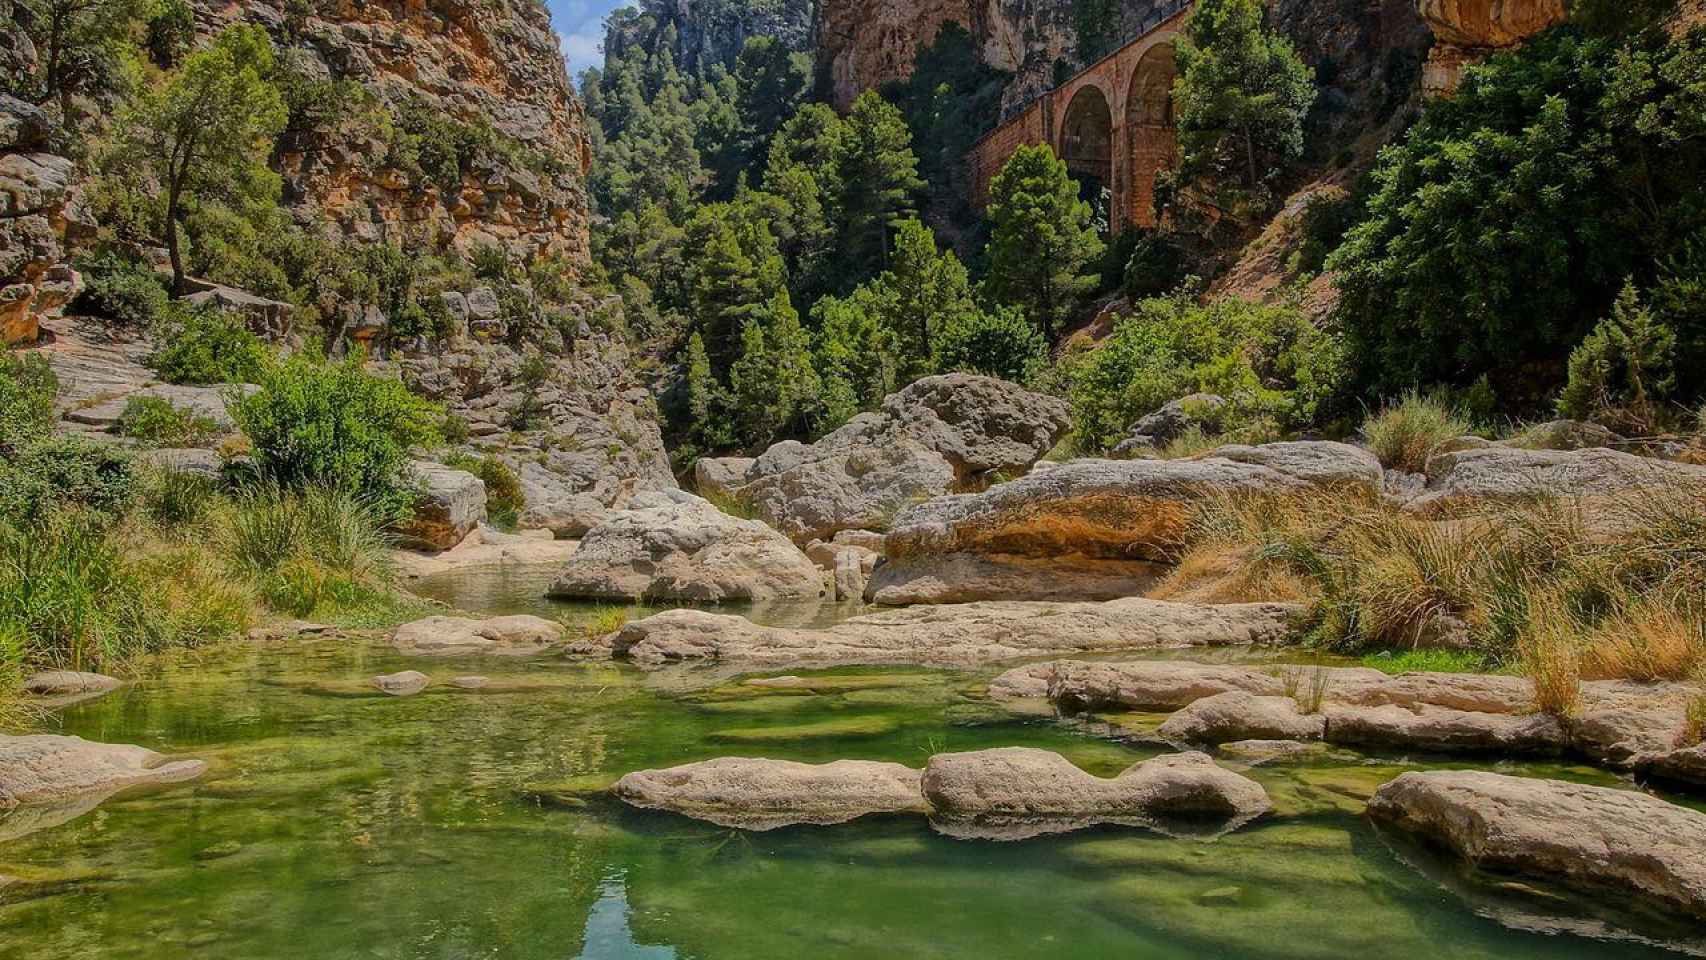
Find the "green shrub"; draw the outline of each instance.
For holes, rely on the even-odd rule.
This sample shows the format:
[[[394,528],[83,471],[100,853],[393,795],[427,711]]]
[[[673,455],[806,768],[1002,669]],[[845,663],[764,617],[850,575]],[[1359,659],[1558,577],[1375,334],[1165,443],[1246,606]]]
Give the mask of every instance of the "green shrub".
[[[1412,390],[1395,403],[1386,406],[1365,424],[1363,432],[1370,449],[1386,468],[1413,473],[1423,473],[1429,457],[1446,442],[1462,437],[1472,428],[1453,408],[1440,398],[1421,394]]]
[[[76,314],[96,316],[131,329],[147,330],[164,314],[170,301],[166,280],[146,264],[107,252],[80,263],[85,285],[69,308]]]
[[[98,515],[113,519],[128,506],[133,490],[132,462],[128,454],[114,445],[63,435],[29,444],[0,465],[0,521],[19,522],[41,520],[65,507],[79,507]]]
[[[333,364],[299,354],[265,372],[260,378],[261,390],[233,404],[233,417],[251,441],[257,468],[263,477],[289,490],[324,486],[361,498],[388,517],[404,516],[413,497],[404,473],[412,446],[434,443],[443,410],[411,394],[401,382],[370,375],[354,360]]]
[[[162,397],[145,395],[131,397],[115,426],[120,436],[162,446],[173,447],[190,447],[198,445],[220,432],[216,421],[191,409],[179,407]]]
[[[149,362],[163,380],[176,384],[202,385],[257,382],[272,360],[268,349],[238,315],[217,309],[194,309],[174,303],[165,313],[154,334],[158,345]]]
[[[185,470],[155,469],[142,472],[136,480],[136,506],[142,516],[159,526],[171,529],[180,529],[197,525],[209,517],[219,500],[221,485],[217,480],[204,474]]]
[[[454,454],[445,459],[445,465],[473,474],[481,479],[485,486],[488,520],[499,529],[511,531],[516,530],[521,512],[527,505],[518,476],[509,467],[495,457],[480,457],[467,454]]]
[[[1676,339],[1674,331],[1647,307],[1632,282],[1626,283],[1609,317],[1601,321],[1569,358],[1567,383],[1557,404],[1559,414],[1575,419],[1600,421],[1635,434],[1651,433],[1660,427],[1660,404],[1676,385],[1674,358]]]
[[[12,451],[46,435],[52,428],[54,417],[53,403],[57,394],[57,378],[44,356],[34,354],[16,355],[9,352],[0,352],[0,455]]]
[[[1136,298],[1162,295],[1170,292],[1184,282],[1184,253],[1168,236],[1157,231],[1143,231],[1132,245],[1130,255],[1122,269],[1120,287],[1126,296]]]
[[[959,371],[985,374],[1023,384],[1033,380],[1046,360],[1047,348],[1043,336],[1016,308],[1001,308],[993,311],[971,310],[951,316],[935,337],[936,367],[943,372]]]
[[[1181,396],[1201,392],[1220,394],[1231,402],[1225,425],[1230,431],[1249,421],[1270,420],[1282,430],[1300,428],[1321,420],[1339,397],[1343,378],[1343,352],[1336,338],[1315,328],[1295,307],[1262,305],[1232,298],[1200,306],[1186,290],[1170,296],[1139,301],[1132,314],[1117,321],[1113,333],[1099,346],[1068,361],[1071,368],[1062,374],[1073,410],[1075,436],[1080,450],[1103,452],[1118,442],[1136,419]]]

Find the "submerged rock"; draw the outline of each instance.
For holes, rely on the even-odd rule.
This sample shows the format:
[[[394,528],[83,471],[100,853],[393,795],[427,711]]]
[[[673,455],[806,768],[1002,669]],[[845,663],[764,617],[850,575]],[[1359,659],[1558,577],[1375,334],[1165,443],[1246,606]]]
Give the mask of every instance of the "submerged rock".
[[[374,687],[389,696],[400,697],[415,695],[424,690],[430,683],[430,679],[425,675],[417,671],[406,671],[398,673],[373,677],[371,681]]]
[[[99,674],[73,671],[49,671],[34,675],[25,681],[23,689],[26,694],[48,701],[48,706],[63,706],[98,697],[122,687],[123,682],[115,678]]]
[[[1165,755],[1133,766],[1111,779],[1088,774],[1058,754],[1038,749],[1016,747],[933,755],[924,772],[921,785],[938,828],[949,834],[970,838],[1016,839],[1107,823],[1147,826],[1165,831],[1184,821],[1207,822],[1219,832],[1229,831],[1267,812],[1272,807],[1262,785],[1218,766],[1203,753]]]
[[[1168,647],[1213,646],[1276,642],[1287,637],[1296,608],[1285,604],[1198,605],[1131,598],[1100,603],[983,603],[912,608],[857,617],[825,629],[763,627],[741,617],[694,610],[673,610],[627,624],[608,639],[613,654],[649,666],[687,660],[817,664],[966,664],[1071,652],[1114,652]]]
[[[478,654],[529,656],[554,648],[563,642],[566,632],[561,624],[532,615],[512,615],[485,619],[473,619],[445,616],[433,616],[400,626],[391,637],[392,645],[403,652],[423,656],[456,656]]]
[[[926,808],[919,785],[920,771],[892,763],[840,759],[823,765],[771,759],[721,758],[664,769],[640,771],[623,776],[612,789],[613,795],[632,806],[659,809],[726,826],[752,830],[766,830],[797,824],[837,824],[875,813],[923,812]]]
[[[1638,792],[1550,780],[1530,779],[1476,771],[1435,771],[1404,774],[1379,789],[1367,806],[1371,818],[1444,847],[1474,866],[1491,872],[1525,875],[1592,893],[1619,892],[1661,904],[1701,921],[1706,914],[1706,815]]]
[[[96,743],[72,736],[32,735],[24,736],[0,736],[0,811],[24,805],[62,802],[95,795],[98,799],[133,786],[179,782],[200,776],[207,767],[201,760],[169,760],[156,752],[137,746]]]
[[[608,600],[657,599],[703,601],[756,600],[821,597],[825,590],[825,576],[793,542],[762,522],[731,517],[703,499],[678,491],[639,494],[625,511],[619,512],[589,531],[547,594],[556,598]]]

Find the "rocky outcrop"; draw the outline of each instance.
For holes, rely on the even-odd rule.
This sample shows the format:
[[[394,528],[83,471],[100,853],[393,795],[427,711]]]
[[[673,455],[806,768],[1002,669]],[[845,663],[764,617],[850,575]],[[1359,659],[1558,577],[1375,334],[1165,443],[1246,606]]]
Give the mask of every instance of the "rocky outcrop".
[[[1230,831],[1267,812],[1272,807],[1264,789],[1254,781],[1219,767],[1202,753],[1167,755],[1134,765],[1111,779],[1089,775],[1058,754],[1038,749],[1018,747],[933,755],[923,772],[922,788],[938,830],[964,838],[1017,839],[1108,823],[1149,827],[1169,832],[1182,822],[1208,823],[1218,832]]]
[[[1172,401],[1155,411],[1141,418],[1132,425],[1127,438],[1117,445],[1113,452],[1117,456],[1132,456],[1144,450],[1163,446],[1181,436],[1193,427],[1211,434],[1217,431],[1227,402],[1224,398],[1214,394],[1198,393]]]
[[[1565,19],[1567,14],[1564,0],[1417,0],[1417,8],[1436,39],[1423,70],[1422,83],[1424,92],[1431,96],[1449,95],[1455,90],[1462,68],[1478,62],[1497,50],[1516,46],[1529,37]]]
[[[1326,442],[1292,442],[1253,447],[1228,445],[1197,459],[1166,461],[1079,460],[995,486],[982,493],[939,497],[897,515],[884,546],[889,563],[877,568],[872,593],[898,603],[932,595],[906,586],[921,581],[939,595],[957,571],[975,572],[978,580],[992,580],[991,568],[1009,566],[1016,578],[1030,575],[1030,590],[1065,596],[1154,575],[1133,561],[1168,561],[1181,543],[1194,505],[1205,498],[1226,494],[1279,492],[1314,487],[1343,487],[1379,492],[1383,476],[1380,465],[1370,453],[1345,444]],[[1050,564],[1060,564],[1061,576],[1049,576]]]
[[[13,97],[0,95],[0,347],[36,341],[42,318],[67,304],[79,289],[79,278],[66,261],[69,243],[92,237],[96,225],[76,191],[77,169],[73,160],[56,152],[52,141],[53,123],[43,111]]]
[[[425,461],[414,461],[410,469],[419,486],[419,493],[414,503],[412,516],[398,530],[399,543],[405,547],[434,552],[448,550],[463,542],[486,518],[486,490],[483,481],[468,472]]]
[[[1706,488],[1706,466],[1658,460],[1605,449],[1561,451],[1491,447],[1436,455],[1428,460],[1426,491],[1406,505],[1406,509],[1429,517],[1444,518],[1489,504],[1527,501],[1539,498],[1597,498],[1627,501],[1639,491],[1675,486]]]
[[[547,594],[561,599],[730,601],[820,597],[825,591],[825,575],[794,543],[760,521],[739,519],[723,513],[710,503],[683,491],[641,494],[625,509],[591,530]]]
[[[886,399],[878,411],[860,415],[810,446],[788,440],[772,447],[748,466],[737,485],[727,478],[731,464],[717,463],[704,475],[799,543],[832,538],[839,530],[886,530],[893,515],[908,505],[949,491],[979,488],[1002,473],[1022,473],[1054,446],[1069,425],[1065,403],[992,378],[957,373],[922,379]]]
[[[993,602],[910,609],[856,617],[825,629],[796,629],[759,626],[744,618],[693,610],[673,610],[627,624],[597,647],[647,667],[682,661],[808,664],[970,664],[1070,652],[1111,652],[1176,647],[1229,645],[1278,642],[1286,637],[1297,608],[1283,604],[1195,605],[1132,598],[1100,603],[1054,603]]]
[[[1524,876],[1594,894],[1610,893],[1633,896],[1699,921],[1706,920],[1706,815],[1639,792],[1551,780],[1530,779],[1476,771],[1407,772],[1379,789],[1367,806],[1373,819],[1442,847],[1483,871]]]
[[[0,736],[0,811],[24,805],[59,803],[90,796],[105,797],[124,789],[143,785],[173,783],[196,778],[206,769],[201,760],[171,761],[143,747],[91,742],[78,737],[48,735]]]
[[[441,349],[409,350],[392,360],[403,380],[417,393],[440,402],[469,425],[470,447],[498,457],[517,474],[526,503],[518,522],[526,529],[549,529],[561,537],[579,537],[643,491],[675,489],[650,392],[632,378],[627,349],[602,337],[585,337],[563,345],[562,355],[545,355],[547,374],[543,383],[531,392],[520,374],[527,357],[509,346],[463,337]]]
[[[805,555],[830,576],[836,600],[860,601],[865,599],[868,580],[880,558],[880,553],[865,546],[856,543],[815,540],[805,548]]]
[[[644,15],[609,18],[603,47],[607,57],[621,57],[630,45],[643,45],[649,50],[659,49],[653,35],[670,30],[675,41],[672,51],[676,63],[683,69],[702,73],[714,65],[732,67],[747,40],[754,37],[773,37],[790,51],[809,52],[812,48],[817,0],[784,0],[767,3],[696,4],[691,0],[661,0],[647,4]]]
[[[529,0],[430,0],[423,2],[232,3],[227,0],[195,0],[198,32],[206,37],[239,20],[260,24],[270,32],[286,64],[314,79],[354,80],[392,113],[392,129],[335,116],[288,135],[278,157],[288,201],[360,240],[393,240],[426,247],[447,242],[466,250],[478,244],[497,245],[517,259],[555,253],[581,263],[588,257],[588,212],[584,179],[592,158],[583,110],[572,88],[546,6]],[[499,148],[473,150],[450,182],[404,164],[387,138],[424,123],[457,125],[499,141]]]
[[[820,765],[768,759],[721,758],[659,770],[645,770],[624,775],[612,789],[612,794],[628,804],[647,809],[661,809],[724,826],[753,830],[766,830],[797,824],[838,824],[871,814],[925,811],[925,803],[919,787],[920,771],[897,764],[844,759]]]
[[[423,656],[503,655],[526,656],[540,653],[562,644],[566,631],[561,624],[531,615],[511,615],[480,620],[446,616],[434,616],[402,625],[392,634],[391,644],[402,652]]]

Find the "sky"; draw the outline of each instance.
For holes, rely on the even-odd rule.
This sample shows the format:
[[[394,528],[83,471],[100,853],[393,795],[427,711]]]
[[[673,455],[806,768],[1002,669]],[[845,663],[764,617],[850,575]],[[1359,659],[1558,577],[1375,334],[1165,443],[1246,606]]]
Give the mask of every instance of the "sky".
[[[588,67],[602,66],[602,55],[599,50],[603,35],[603,21],[607,14],[618,7],[630,5],[631,0],[548,0],[554,25],[562,40],[562,47],[571,76],[578,78],[579,73]]]

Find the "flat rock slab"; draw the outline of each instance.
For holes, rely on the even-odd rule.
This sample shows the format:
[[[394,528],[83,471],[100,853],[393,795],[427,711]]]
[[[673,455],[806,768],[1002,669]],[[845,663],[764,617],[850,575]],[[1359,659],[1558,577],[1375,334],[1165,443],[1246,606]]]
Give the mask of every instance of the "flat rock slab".
[[[61,707],[99,697],[123,686],[123,682],[115,678],[99,674],[74,671],[48,671],[31,676],[22,686],[25,693],[42,701],[42,705],[52,708]]]
[[[1588,449],[1569,451],[1531,450],[1495,447],[1436,455],[1427,464],[1427,491],[1404,506],[1407,510],[1435,517],[1446,517],[1490,503],[1529,500],[1537,497],[1586,498],[1626,497],[1638,489],[1679,485],[1706,486],[1706,467],[1659,460],[1606,449]]]
[[[1659,902],[1700,921],[1706,918],[1706,815],[1639,792],[1474,771],[1438,771],[1405,774],[1381,787],[1367,805],[1370,817],[1446,849],[1480,869],[1527,876],[1593,893],[1611,891]]]
[[[157,384],[130,391],[111,399],[69,411],[65,415],[65,419],[73,423],[110,430],[116,426],[131,400],[141,398],[159,399],[212,421],[218,429],[226,431],[234,429],[235,425],[226,401],[233,396],[245,396],[259,390],[253,385],[221,386],[186,386],[166,384]]]
[[[423,656],[452,656],[485,655],[526,656],[534,655],[561,645],[567,632],[561,624],[532,615],[513,615],[484,619],[434,616],[402,625],[392,635],[391,644],[402,652]]]
[[[821,597],[827,581],[821,570],[790,540],[763,522],[729,516],[705,500],[680,491],[640,493],[629,506],[588,532],[547,593],[555,598],[627,601],[639,599],[711,602]]]
[[[635,807],[664,810],[724,826],[759,831],[800,824],[837,825],[869,814],[925,811],[919,771],[895,763],[849,760],[820,764],[753,758],[721,758],[664,769],[639,771],[623,776],[611,790],[614,796]]]
[[[694,610],[673,610],[627,624],[608,639],[608,651],[647,667],[692,660],[803,664],[970,664],[1063,653],[1112,652],[1174,647],[1275,643],[1287,638],[1296,607],[1285,604],[1196,605],[1132,598],[1100,603],[1051,603],[996,602],[912,608],[853,618],[826,629],[796,629],[759,626],[741,617]]]
[[[24,736],[0,736],[0,811],[24,805],[61,803],[92,795],[103,797],[134,786],[179,782],[200,776],[207,766],[200,760],[169,760],[156,752],[137,746],[96,743],[72,736],[32,735]]]
[[[986,600],[1066,601],[1105,600],[1142,595],[1160,582],[1170,568],[1152,561],[1116,560],[1067,555],[1044,559],[1024,556],[957,553],[938,557],[894,559],[879,565],[874,572],[864,598],[869,602],[889,606],[972,602]]]
[[[1038,749],[1013,747],[933,756],[923,772],[922,787],[939,831],[966,838],[1018,839],[1105,823],[1144,826],[1171,833],[1188,823],[1226,833],[1269,811],[1272,805],[1263,787],[1254,781],[1218,766],[1203,753],[1188,753],[1163,756],[1132,766],[1114,778],[1100,778],[1085,772],[1058,754]]]

